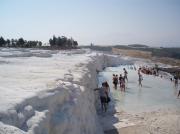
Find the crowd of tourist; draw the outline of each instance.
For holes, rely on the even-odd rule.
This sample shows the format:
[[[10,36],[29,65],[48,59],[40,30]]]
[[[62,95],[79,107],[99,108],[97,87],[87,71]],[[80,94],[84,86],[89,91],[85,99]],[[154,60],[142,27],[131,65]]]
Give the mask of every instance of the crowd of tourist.
[[[112,82],[114,86],[115,91],[116,90],[118,89],[118,84],[121,92],[122,90],[124,93],[126,89],[126,85],[128,82],[128,73],[126,69],[124,67],[123,69],[123,74],[119,74],[119,77],[118,74],[113,74],[112,77]],[[110,96],[109,98],[110,89],[109,85],[107,81],[106,81],[102,83],[102,87],[94,89],[97,90],[99,90],[100,99],[101,103],[102,111],[105,111],[106,113],[108,103],[110,102]],[[149,75],[159,76],[159,71],[158,68],[154,67],[143,66],[139,67],[139,68],[137,72],[138,76],[138,83],[141,88],[142,86],[143,77],[142,74]],[[178,78],[175,74],[174,78],[170,78],[171,81],[174,82],[175,87],[177,88],[178,86]],[[134,70],[136,71],[137,70],[135,66],[132,66],[128,69]],[[179,89],[178,94],[177,98],[178,97],[180,96],[180,90]],[[161,79],[162,77],[162,75],[160,75]]]

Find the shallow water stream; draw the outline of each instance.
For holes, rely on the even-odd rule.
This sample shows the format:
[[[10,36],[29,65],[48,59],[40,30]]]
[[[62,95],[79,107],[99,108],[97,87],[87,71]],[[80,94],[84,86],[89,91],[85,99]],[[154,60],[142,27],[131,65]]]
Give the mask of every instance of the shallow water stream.
[[[112,102],[115,107],[116,111],[125,111],[129,113],[134,112],[140,112],[151,111],[160,109],[165,108],[165,109],[172,108],[179,108],[180,110],[180,99],[177,99],[177,94],[178,90],[179,89],[174,87],[174,83],[169,80],[169,79],[162,77],[162,78],[157,76],[141,74],[143,75],[142,87],[139,87],[138,82],[138,77],[137,70],[132,69],[132,65],[121,65],[123,66],[113,67],[107,67],[104,71],[99,73],[99,86],[100,86],[102,82],[106,81],[109,83],[110,87],[110,95],[112,99],[111,103],[112,105]],[[117,90],[114,89],[112,82],[112,75],[115,74],[122,74],[123,76],[123,67],[124,69],[125,67],[128,72],[128,83],[126,83],[126,92],[122,92],[120,89],[119,84]],[[136,68],[140,66],[135,64]]]

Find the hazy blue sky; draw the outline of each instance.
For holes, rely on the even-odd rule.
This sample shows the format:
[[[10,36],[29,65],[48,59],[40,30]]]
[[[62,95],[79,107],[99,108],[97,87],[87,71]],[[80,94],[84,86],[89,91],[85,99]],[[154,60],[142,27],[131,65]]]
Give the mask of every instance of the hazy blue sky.
[[[126,44],[138,43],[156,46],[180,46],[180,0],[0,0],[0,36],[7,38],[17,38],[22,37],[28,40],[40,40],[44,42],[48,42],[49,38],[55,35],[66,35],[64,36],[72,37],[80,43],[78,44],[88,45],[92,42],[95,44],[103,45]]]

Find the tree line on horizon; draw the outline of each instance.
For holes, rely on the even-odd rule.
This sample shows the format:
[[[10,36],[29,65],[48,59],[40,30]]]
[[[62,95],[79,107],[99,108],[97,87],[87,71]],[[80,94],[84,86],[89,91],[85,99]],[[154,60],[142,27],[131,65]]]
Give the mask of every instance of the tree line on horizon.
[[[54,36],[53,37],[49,39],[49,43],[51,47],[60,48],[77,48],[78,44],[79,43],[72,38],[68,38],[64,36],[59,37],[61,36],[58,37]]]
[[[49,42],[50,46],[43,46],[42,42],[40,41],[34,40],[30,40],[28,41],[22,38],[16,39],[4,39],[1,35],[0,40],[0,47],[6,47],[23,48],[54,48],[67,49],[71,48],[69,49],[77,48],[78,44],[79,43],[71,38],[68,38],[64,36],[58,37],[54,36],[48,40],[50,41]]]
[[[29,41],[22,39],[24,38],[14,39],[4,39],[1,35],[0,40],[0,47],[13,47],[28,48],[41,47],[42,46],[42,42],[40,41]]]

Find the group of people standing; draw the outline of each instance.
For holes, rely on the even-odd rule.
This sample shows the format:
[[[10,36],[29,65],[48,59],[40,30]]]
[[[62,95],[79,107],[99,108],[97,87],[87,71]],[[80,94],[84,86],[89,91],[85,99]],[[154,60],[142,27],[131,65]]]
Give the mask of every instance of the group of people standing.
[[[101,108],[104,113],[105,111],[106,113],[108,104],[110,101],[111,100],[109,95],[110,91],[110,87],[107,81],[106,81],[104,82],[103,82],[101,87],[99,88],[94,89],[94,91],[98,90],[99,91],[99,95],[101,104]],[[119,78],[118,75],[113,74],[113,83],[116,90],[117,88],[118,82],[119,80],[120,87],[122,91],[125,91],[125,80],[129,81],[128,80],[127,75],[128,74],[125,68],[123,69],[124,71],[124,76],[123,76],[120,74]]]
[[[117,74],[113,74],[113,78],[112,79],[114,86],[115,89],[117,89],[117,86],[119,82],[121,91],[125,91],[125,86],[126,88],[125,84],[127,80],[128,81],[127,73],[128,75],[128,73],[126,69],[124,68],[123,67],[124,75],[123,77],[121,73],[119,76],[119,78]]]

